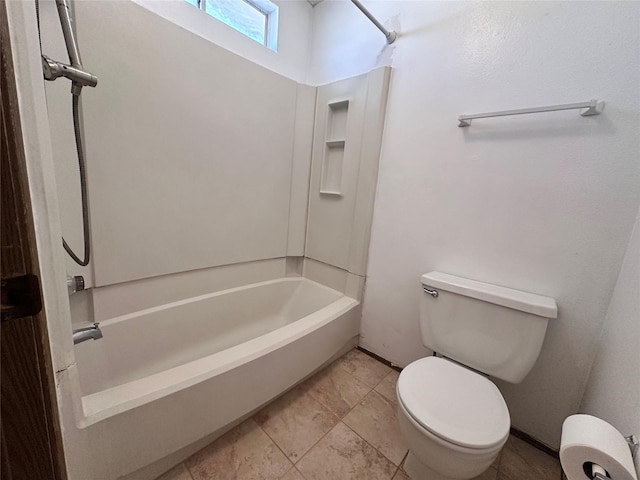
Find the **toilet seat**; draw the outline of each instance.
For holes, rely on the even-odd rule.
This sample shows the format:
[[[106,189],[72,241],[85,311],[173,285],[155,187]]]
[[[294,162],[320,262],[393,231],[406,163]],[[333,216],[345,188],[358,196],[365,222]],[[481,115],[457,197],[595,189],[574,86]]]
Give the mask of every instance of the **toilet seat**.
[[[420,359],[412,363],[403,370],[397,384],[398,397],[407,413],[420,425],[434,435],[455,445],[473,449],[488,449],[503,444],[509,434],[510,420],[507,406],[497,387],[489,380],[481,375],[445,359],[432,356]]]

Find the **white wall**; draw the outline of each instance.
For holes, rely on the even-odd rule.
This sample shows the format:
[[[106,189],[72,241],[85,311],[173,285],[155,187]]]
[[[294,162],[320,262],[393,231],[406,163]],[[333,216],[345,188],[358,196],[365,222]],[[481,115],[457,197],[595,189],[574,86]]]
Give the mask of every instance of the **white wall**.
[[[597,416],[609,422],[625,435],[640,434],[640,253],[640,214],[633,232],[607,313],[602,333],[599,342],[596,355],[580,410],[582,412]]]
[[[639,3],[620,2],[365,2],[380,20],[400,30],[400,37],[392,47],[385,47],[384,38],[348,2],[326,1],[315,7],[310,81],[324,83],[365,71],[376,65],[390,63],[393,68],[381,158],[361,334],[361,345],[402,366],[428,353],[418,339],[419,274],[436,270],[554,297],[559,303],[560,317],[550,323],[541,356],[528,378],[520,385],[499,384],[509,406],[514,426],[557,448],[563,419],[578,410],[602,325],[640,202],[640,137]],[[602,116],[581,118],[576,111],[476,121],[467,130],[456,127],[458,114],[582,101],[600,97],[607,102]]]
[[[75,4],[78,35],[85,68],[99,77],[98,87],[82,91],[92,234],[94,279],[88,269],[80,269],[68,261],[68,271],[85,275],[88,285],[98,286],[225,264],[286,256],[295,122],[298,85],[293,80],[255,64],[257,56],[272,68],[299,77],[308,31],[300,31],[311,8],[305,1],[282,5],[280,50],[277,55],[183,2],[155,2],[166,11],[173,9],[194,15],[196,27],[210,28],[214,38],[247,54],[253,61],[242,58],[132,2],[88,1]],[[69,81],[61,80],[47,84],[49,114],[51,118],[59,195],[62,205],[63,232],[72,246],[81,254],[82,238],[78,173],[71,126]],[[53,2],[42,1],[43,51],[56,59],[67,60]]]
[[[391,66],[391,61],[396,45],[387,46],[385,37],[381,33],[352,3],[339,0],[324,0],[313,8],[313,22],[311,32],[311,53],[306,82],[315,85],[322,85],[369,72],[377,66]],[[366,7],[388,28],[398,29],[399,25],[397,15],[401,7],[398,1],[366,2]]]

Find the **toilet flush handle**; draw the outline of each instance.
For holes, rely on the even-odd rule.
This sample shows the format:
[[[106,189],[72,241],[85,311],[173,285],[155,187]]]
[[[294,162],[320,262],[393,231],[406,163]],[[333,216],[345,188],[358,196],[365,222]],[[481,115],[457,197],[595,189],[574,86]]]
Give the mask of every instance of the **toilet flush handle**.
[[[437,290],[428,288],[429,287],[423,286],[423,291],[428,294],[435,298],[439,297],[437,296],[439,295]]]

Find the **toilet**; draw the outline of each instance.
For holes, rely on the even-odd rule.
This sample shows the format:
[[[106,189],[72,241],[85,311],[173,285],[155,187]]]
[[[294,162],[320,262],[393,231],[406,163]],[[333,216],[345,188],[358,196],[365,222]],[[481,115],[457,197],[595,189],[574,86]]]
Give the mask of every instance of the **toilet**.
[[[474,478],[489,468],[508,439],[510,427],[509,411],[501,393],[489,377],[495,377],[511,383],[520,383],[530,371],[539,355],[549,319],[558,317],[556,301],[548,297],[467,279],[439,272],[430,272],[421,277],[423,288],[420,307],[420,331],[423,344],[434,352],[434,356],[419,359],[404,368],[397,382],[398,416],[401,430],[410,450],[403,467],[412,480],[462,480]]]

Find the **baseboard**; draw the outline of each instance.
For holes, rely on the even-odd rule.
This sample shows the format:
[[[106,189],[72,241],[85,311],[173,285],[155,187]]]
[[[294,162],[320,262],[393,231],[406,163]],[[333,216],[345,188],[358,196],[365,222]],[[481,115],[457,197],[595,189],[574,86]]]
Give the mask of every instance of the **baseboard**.
[[[380,362],[399,372],[403,369],[382,357],[370,351],[365,349],[358,345],[356,348],[360,351]]]

